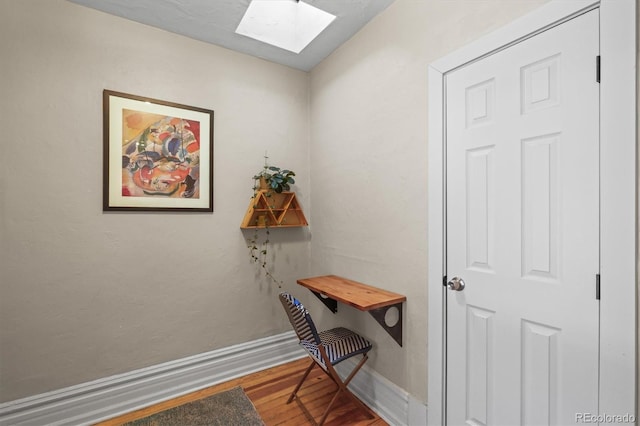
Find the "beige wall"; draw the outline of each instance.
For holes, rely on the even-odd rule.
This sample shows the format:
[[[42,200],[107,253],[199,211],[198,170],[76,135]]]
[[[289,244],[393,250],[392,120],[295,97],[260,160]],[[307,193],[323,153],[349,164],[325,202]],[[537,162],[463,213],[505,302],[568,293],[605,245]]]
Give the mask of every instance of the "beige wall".
[[[313,231],[312,248],[312,273],[333,273],[404,294],[408,297],[405,307],[404,347],[400,347],[370,318],[352,309],[343,309],[334,320],[315,303],[313,312],[329,321],[353,324],[377,344],[370,363],[375,370],[406,390],[418,400],[426,401],[427,295],[427,216],[427,70],[428,64],[486,33],[539,6],[545,1],[513,1],[397,0],[383,13],[311,72],[311,185],[314,203],[311,218]]]
[[[427,66],[431,62],[540,5],[545,0],[399,0],[309,74],[304,73],[93,11],[61,0],[0,0],[0,113],[3,135],[0,180],[0,401],[6,401],[290,330],[275,297],[277,291],[255,276],[239,225],[250,197],[250,176],[261,166],[264,149],[276,163],[298,171],[297,190],[314,231],[288,230],[272,234],[278,256],[275,273],[308,305],[321,327],[346,323],[370,337],[377,344],[369,365],[419,400],[426,401],[427,294],[426,263]],[[215,110],[215,214],[104,214],[101,210],[102,178],[102,127],[101,92],[107,88]],[[404,344],[401,349],[369,316],[342,305],[337,316],[293,284],[299,276],[333,273],[406,294]]]
[[[88,9],[63,0],[0,0],[0,121],[2,125],[0,193],[0,401],[11,400],[291,330],[276,296],[278,290],[256,275],[239,226],[252,195],[252,176],[262,167],[265,149],[274,163],[297,171],[297,190],[304,208],[309,204],[308,143],[308,74]],[[215,212],[211,214],[147,213],[102,213],[102,92],[104,88],[215,110]],[[299,229],[272,231],[277,257],[274,273],[291,289],[297,277],[308,275],[308,231]]]

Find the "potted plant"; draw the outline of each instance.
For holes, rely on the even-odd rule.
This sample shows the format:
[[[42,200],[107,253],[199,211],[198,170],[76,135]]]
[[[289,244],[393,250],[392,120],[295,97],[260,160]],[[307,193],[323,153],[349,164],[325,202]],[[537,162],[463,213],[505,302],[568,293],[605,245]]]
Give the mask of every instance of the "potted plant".
[[[258,216],[257,221],[258,227],[254,228],[254,232],[251,238],[247,239],[247,245],[252,262],[259,266],[267,278],[281,288],[283,283],[272,275],[267,263],[270,231],[270,226],[269,219],[265,216]],[[285,191],[290,191],[290,185],[295,183],[294,177],[295,173],[290,170],[268,165],[268,157],[265,153],[265,162],[262,170],[253,177],[254,181],[253,189],[255,198],[258,191],[269,191],[264,195],[271,197],[271,190],[279,194]],[[259,228],[263,228],[264,236],[261,240],[261,233]]]
[[[273,190],[277,193],[290,190],[290,185],[295,183],[293,177],[296,174],[292,171],[274,166],[268,166],[268,158],[265,154],[265,163],[262,170],[253,177],[254,181],[254,193],[258,190]]]

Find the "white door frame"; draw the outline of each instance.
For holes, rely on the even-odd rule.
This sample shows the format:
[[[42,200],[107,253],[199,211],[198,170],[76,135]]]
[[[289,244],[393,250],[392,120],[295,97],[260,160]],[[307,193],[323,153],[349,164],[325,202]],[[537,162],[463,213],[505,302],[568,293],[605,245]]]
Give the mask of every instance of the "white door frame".
[[[591,9],[600,8],[600,47],[602,78],[600,86],[601,190],[601,222],[600,272],[601,278],[600,325],[600,415],[636,414],[636,340],[637,336],[636,279],[636,71],[636,0],[552,0],[535,11],[431,64],[428,73],[429,112],[428,165],[428,321],[428,425],[442,425],[445,413],[446,377],[445,331],[446,323],[446,295],[443,283],[446,261],[444,254],[445,241],[444,186],[444,130],[445,74],[465,64],[508,46]]]

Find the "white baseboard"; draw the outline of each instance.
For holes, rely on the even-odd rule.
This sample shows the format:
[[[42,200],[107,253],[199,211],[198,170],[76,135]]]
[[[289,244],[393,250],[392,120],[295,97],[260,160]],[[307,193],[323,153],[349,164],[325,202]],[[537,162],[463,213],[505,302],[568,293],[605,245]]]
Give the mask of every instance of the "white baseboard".
[[[292,331],[281,334],[133,371],[22,399],[0,404],[0,426],[37,426],[88,425],[223,382],[306,356],[305,352],[298,346],[298,340]]]
[[[38,426],[89,425],[251,373],[305,357],[306,353],[298,346],[298,340],[292,331],[281,334],[117,375],[50,392],[0,404],[0,426]],[[365,365],[348,386],[360,399],[391,425],[426,425],[427,413],[426,406],[413,398],[405,391]],[[355,365],[350,359],[335,366],[340,374],[348,374]]]

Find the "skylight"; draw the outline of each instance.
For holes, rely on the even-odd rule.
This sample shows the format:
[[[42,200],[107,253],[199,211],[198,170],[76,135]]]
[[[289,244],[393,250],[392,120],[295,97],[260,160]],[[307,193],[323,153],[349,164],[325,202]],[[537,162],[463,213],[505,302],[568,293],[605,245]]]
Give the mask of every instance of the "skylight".
[[[301,1],[291,0],[252,0],[245,14],[237,28],[236,33],[282,48],[295,53],[299,53],[328,26],[334,20],[335,16]]]

